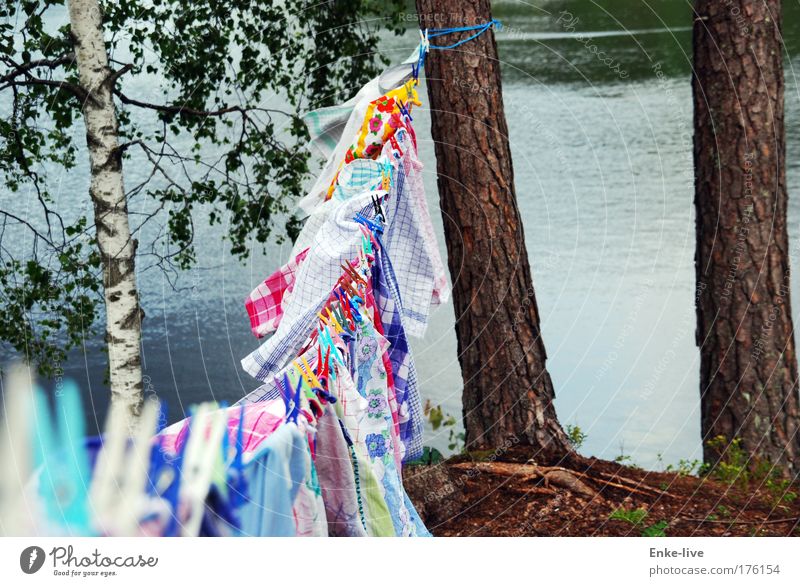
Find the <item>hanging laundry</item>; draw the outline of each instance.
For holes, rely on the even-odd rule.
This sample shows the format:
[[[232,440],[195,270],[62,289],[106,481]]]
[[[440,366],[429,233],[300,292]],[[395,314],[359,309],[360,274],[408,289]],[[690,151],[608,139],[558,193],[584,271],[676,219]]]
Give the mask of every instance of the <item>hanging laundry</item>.
[[[363,125],[369,104],[386,93],[401,86],[412,77],[414,64],[418,61],[419,49],[415,49],[401,64],[390,67],[360,89],[354,97],[340,105],[310,111],[302,116],[310,135],[309,147],[318,151],[327,161],[310,192],[297,204],[301,210],[310,213],[324,197],[346,154]]]
[[[299,266],[305,258],[308,252],[308,247],[295,256],[288,262],[271,275],[251,293],[246,301],[246,308],[254,335],[261,337],[273,332],[277,329],[283,314],[283,305],[294,287],[295,275]]]
[[[345,158],[327,190],[325,199],[330,199],[337,185],[338,176],[343,166],[359,159],[373,159],[379,156],[384,145],[391,141],[397,131],[405,126],[407,113],[411,111],[412,107],[421,105],[416,89],[416,80],[410,80],[401,87],[391,91],[369,103],[366,109],[365,116],[360,130],[354,141],[345,153]]]

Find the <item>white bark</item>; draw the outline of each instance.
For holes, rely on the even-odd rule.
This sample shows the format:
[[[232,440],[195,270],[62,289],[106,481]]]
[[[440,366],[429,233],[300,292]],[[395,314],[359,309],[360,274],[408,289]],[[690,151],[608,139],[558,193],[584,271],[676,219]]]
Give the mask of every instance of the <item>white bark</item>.
[[[101,11],[97,0],[69,0],[69,14],[81,87],[89,94],[82,108],[91,168],[90,194],[93,201],[97,239],[102,257],[105,305],[107,321],[106,329],[112,402],[126,406],[132,422],[140,414],[142,406],[141,339],[141,317],[135,273],[135,243],[131,238],[123,180],[121,158],[118,152],[118,125],[113,98],[113,82],[103,35]]]

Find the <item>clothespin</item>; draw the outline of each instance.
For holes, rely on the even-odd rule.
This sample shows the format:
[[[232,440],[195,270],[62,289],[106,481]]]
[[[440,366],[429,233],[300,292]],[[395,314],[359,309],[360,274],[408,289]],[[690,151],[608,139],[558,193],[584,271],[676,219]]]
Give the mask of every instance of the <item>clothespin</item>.
[[[340,365],[344,365],[344,361],[334,343],[330,334],[330,331],[326,328],[321,328],[318,338],[319,342],[325,346],[330,352],[335,362],[339,363]],[[331,377],[335,379],[335,374]],[[333,371],[331,371],[332,375]]]
[[[149,493],[161,499],[169,509],[165,513],[165,522],[162,536],[170,537],[178,535],[178,517],[177,513],[179,508],[183,456],[186,446],[185,442],[179,449],[175,457],[167,456],[163,444],[163,436],[157,440],[157,444],[151,451],[149,478],[150,482]]]
[[[158,401],[147,401],[133,431],[128,425],[127,406],[113,403],[108,417],[101,450],[98,455],[89,494],[92,509],[100,532],[120,536],[131,536],[137,534],[139,519],[145,499],[145,491],[151,460],[151,440],[156,428],[159,409]]]
[[[32,476],[33,468],[30,432],[35,429],[34,412],[35,408],[32,387],[32,373],[28,367],[18,364],[12,364],[3,383],[3,403],[4,409],[0,427],[0,494],[0,535],[12,536],[33,534],[36,530],[26,502],[26,496],[20,485]]]
[[[416,65],[412,67],[412,74],[415,81],[418,81],[420,69],[422,68],[426,53],[430,50],[430,45],[428,29],[419,30],[420,34],[419,57]]]
[[[392,180],[394,168],[388,158],[384,158],[379,162],[381,169],[381,174],[382,178],[381,189],[388,194],[391,190]],[[385,216],[379,202],[376,202],[376,198],[373,194],[373,203],[375,207],[375,213],[376,219],[380,218],[381,222],[384,222]]]
[[[349,282],[344,284],[344,287],[348,294],[348,300],[353,297],[357,297],[359,296],[359,292],[355,289],[354,284],[353,282]]]
[[[232,490],[230,496],[230,502],[234,509],[241,507],[246,501],[246,480],[243,473],[244,467],[243,461],[244,443],[243,438],[245,414],[245,405],[241,404],[239,410],[239,423],[237,428],[235,452],[233,460],[229,469],[229,480]]]
[[[342,327],[340,332],[337,328],[337,333],[343,333],[347,329],[351,329],[350,324],[347,319],[346,313],[342,310],[342,304],[337,291],[334,291],[334,294],[339,302],[337,303],[332,303],[330,310],[332,314],[332,319],[335,319],[337,323]]]
[[[296,388],[292,385],[287,373],[284,373],[283,379],[285,392],[284,401],[286,405],[286,422],[297,423],[297,417],[300,411],[300,402],[301,380],[299,380]]]
[[[351,314],[349,310],[349,305],[345,299],[344,293],[339,293],[337,290],[337,297],[339,300],[338,310],[342,315],[342,319],[341,321],[347,325],[348,329],[352,331],[354,328],[354,322]]]
[[[349,263],[342,263],[340,266],[346,274],[348,274],[353,280],[364,284],[365,285],[367,284],[365,279],[354,269],[350,265]]]
[[[383,221],[385,218],[385,214],[382,206],[379,197],[373,194],[372,197],[373,208],[375,213],[376,218],[380,217]],[[391,180],[391,171],[385,173],[382,171],[384,181],[388,181],[390,183],[385,185],[384,188],[387,192],[389,188]],[[388,165],[389,169],[391,169],[391,165]]]
[[[360,223],[366,226],[374,232],[379,233],[383,233],[383,227],[382,223],[376,222],[373,221],[359,213],[356,213],[354,219],[355,221]]]
[[[337,333],[342,333],[344,330],[340,322],[333,313],[329,306],[326,310],[328,315],[329,323],[331,325],[333,325]]]
[[[301,358],[304,367],[304,372],[307,372],[307,380],[311,387],[322,387],[319,380],[313,371],[306,358],[303,355]]]
[[[400,111],[403,116],[407,117],[409,121],[413,121],[413,119],[411,115],[409,110],[404,102],[399,102],[399,107]]]
[[[66,497],[65,501],[60,501],[60,514],[73,534],[91,535],[92,531],[88,503],[88,487],[90,483],[91,474],[88,454],[84,446],[85,428],[85,420],[78,387],[71,381],[66,381],[56,396],[56,413],[58,424],[59,447],[64,450],[62,465],[66,483],[69,488],[66,492],[52,496]]]
[[[221,446],[223,434],[227,432],[227,413],[213,404],[206,404],[199,405],[191,421],[192,431],[186,445],[183,467],[183,478],[181,490],[181,500],[188,505],[188,516],[182,523],[181,534],[187,536],[197,536],[202,522],[205,502],[212,482],[215,467],[222,456]]]
[[[330,348],[327,348],[325,356],[323,361],[321,346],[318,346],[318,366],[320,374],[320,379],[325,381],[326,383],[329,375]]]
[[[292,365],[298,372],[301,378],[300,383],[301,387],[304,380],[309,386],[313,386],[310,379],[300,363],[296,358],[292,363]]]

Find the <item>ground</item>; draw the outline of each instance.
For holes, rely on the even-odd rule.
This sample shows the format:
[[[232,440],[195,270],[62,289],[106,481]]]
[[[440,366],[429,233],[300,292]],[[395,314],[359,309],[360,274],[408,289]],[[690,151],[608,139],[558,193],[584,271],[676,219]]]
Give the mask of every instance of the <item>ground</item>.
[[[800,488],[773,479],[690,475],[673,472],[655,472],[602,460],[574,455],[544,464],[528,460],[524,449],[505,451],[500,459],[484,452],[462,455],[437,464],[409,466],[405,473],[406,488],[429,529],[438,536],[800,536]]]

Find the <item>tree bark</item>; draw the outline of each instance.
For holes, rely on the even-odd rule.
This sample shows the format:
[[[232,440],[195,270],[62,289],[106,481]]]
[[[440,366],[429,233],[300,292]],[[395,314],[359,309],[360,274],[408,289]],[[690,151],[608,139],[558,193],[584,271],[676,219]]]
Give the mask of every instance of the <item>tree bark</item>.
[[[97,0],[69,0],[69,14],[80,84],[87,94],[83,109],[91,171],[90,194],[93,203],[97,241],[102,257],[104,293],[106,312],[106,339],[108,350],[112,402],[126,406],[132,422],[140,413],[143,401],[140,345],[142,312],[139,303],[135,271],[135,242],[131,237],[122,172],[121,154],[118,149],[118,124],[113,97],[114,78],[108,64],[108,58],[103,35],[101,11]]]
[[[544,458],[561,457],[572,450],[555,414],[553,386],[545,365],[546,354],[540,331],[538,311],[515,192],[507,125],[504,113],[500,71],[494,34],[491,30],[454,50],[431,50],[426,57],[426,73],[437,162],[438,182],[453,289],[459,357],[464,383],[463,411],[468,449],[501,448],[515,444],[529,445]],[[445,28],[477,25],[491,20],[490,0],[479,0],[467,3],[456,0],[416,0],[421,28]],[[447,45],[473,33],[461,33],[445,39]]]
[[[787,200],[785,167],[784,96],[780,0],[696,0],[694,31],[694,118],[695,202],[697,221],[696,276],[697,341],[701,356],[701,407],[705,462],[713,465],[722,456],[719,445],[708,445],[708,440],[722,435],[727,442],[739,437],[743,448],[751,455],[750,467],[767,460],[786,473],[797,474],[800,451],[798,432],[798,373],[789,294],[790,275],[788,238],[786,224]]]

